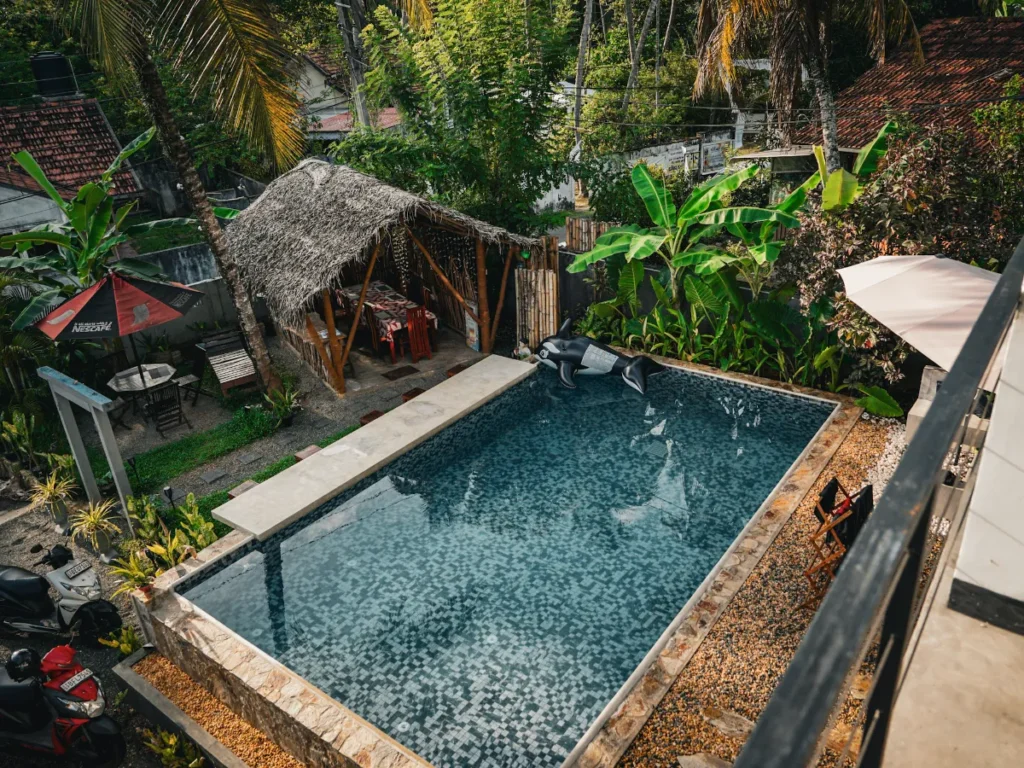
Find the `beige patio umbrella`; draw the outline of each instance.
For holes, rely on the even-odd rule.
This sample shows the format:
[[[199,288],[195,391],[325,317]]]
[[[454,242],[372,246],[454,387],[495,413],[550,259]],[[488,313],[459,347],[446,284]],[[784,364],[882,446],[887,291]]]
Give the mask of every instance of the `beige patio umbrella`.
[[[927,255],[917,256],[882,256],[854,266],[838,270],[844,282],[848,298],[910,345],[947,371],[951,368],[998,280],[998,274],[950,259]],[[1003,352],[986,380],[985,389],[993,389],[1001,364]]]

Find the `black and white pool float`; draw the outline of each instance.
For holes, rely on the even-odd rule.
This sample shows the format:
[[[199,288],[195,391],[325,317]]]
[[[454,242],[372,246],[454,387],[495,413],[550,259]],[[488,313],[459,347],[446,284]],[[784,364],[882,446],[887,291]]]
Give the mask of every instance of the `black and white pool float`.
[[[568,318],[563,324],[556,335],[543,340],[537,353],[541,362],[557,370],[561,383],[569,389],[576,388],[574,379],[577,372],[584,374],[621,374],[623,381],[642,394],[646,393],[648,377],[665,370],[664,366],[647,357],[641,356],[630,357],[620,354],[607,346],[587,337],[571,336],[572,319]]]

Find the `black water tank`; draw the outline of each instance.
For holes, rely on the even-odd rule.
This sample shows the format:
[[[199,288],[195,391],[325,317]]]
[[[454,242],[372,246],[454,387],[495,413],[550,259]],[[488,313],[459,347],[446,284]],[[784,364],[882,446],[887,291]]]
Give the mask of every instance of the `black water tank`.
[[[38,95],[45,97],[53,97],[74,95],[78,90],[72,67],[67,57],[60,53],[52,52],[42,52],[31,56],[30,63],[33,74],[36,80]]]

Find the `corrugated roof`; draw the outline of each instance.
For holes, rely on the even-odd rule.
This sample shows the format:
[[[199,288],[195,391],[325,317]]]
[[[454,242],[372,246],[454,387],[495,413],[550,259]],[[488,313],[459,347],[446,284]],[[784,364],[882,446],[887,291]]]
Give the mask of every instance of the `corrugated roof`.
[[[873,138],[886,120],[886,111],[907,112],[915,123],[923,125],[937,122],[969,131],[974,129],[973,113],[987,100],[997,100],[1002,96],[1006,82],[1015,74],[1024,74],[1024,19],[971,17],[942,19],[931,22],[920,32],[924,63],[915,61],[912,51],[906,45],[884,63],[873,68],[837,96],[839,143],[844,146],[861,146]],[[797,143],[821,142],[819,126],[802,129],[793,140]]]
[[[351,111],[341,114],[322,118],[318,123],[310,124],[307,133],[332,133],[337,132],[346,133],[352,130],[354,117]],[[399,125],[402,121],[397,109],[393,107],[388,107],[373,116],[374,127],[378,129],[388,129]]]
[[[37,106],[0,107],[0,183],[32,191],[41,191],[39,187],[10,156],[22,150],[28,150],[63,197],[72,198],[82,184],[97,180],[122,149],[106,119],[98,102],[94,99],[52,102]],[[134,175],[129,170],[123,170],[114,177],[116,196],[140,193],[141,189]]]

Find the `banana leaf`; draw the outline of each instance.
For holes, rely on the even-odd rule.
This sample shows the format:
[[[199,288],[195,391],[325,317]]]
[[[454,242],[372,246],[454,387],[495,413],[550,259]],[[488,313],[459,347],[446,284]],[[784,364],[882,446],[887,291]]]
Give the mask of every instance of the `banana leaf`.
[[[653,222],[658,226],[667,228],[672,226],[676,216],[676,208],[670,194],[665,188],[662,182],[653,176],[645,163],[639,163],[632,169],[631,177],[634,188],[643,201]]]
[[[855,401],[856,405],[863,408],[870,414],[883,417],[894,418],[902,417],[904,412],[897,402],[883,388],[876,386],[867,386],[859,382],[856,387],[864,396]]]

